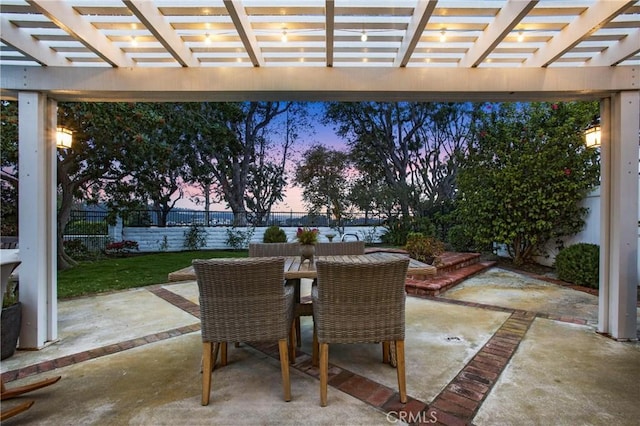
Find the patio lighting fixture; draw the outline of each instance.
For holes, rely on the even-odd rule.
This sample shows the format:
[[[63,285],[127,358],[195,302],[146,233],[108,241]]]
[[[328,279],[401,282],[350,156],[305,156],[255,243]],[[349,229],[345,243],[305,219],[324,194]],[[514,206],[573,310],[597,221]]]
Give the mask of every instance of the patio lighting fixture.
[[[522,31],[521,30],[518,34],[517,41],[519,42],[523,42],[524,40],[524,35]]]
[[[58,127],[56,133],[56,148],[66,149],[71,148],[73,139],[72,136],[72,131],[63,127]]]
[[[288,40],[286,28],[282,31],[281,41],[284,43],[286,43]]]
[[[362,42],[366,42],[368,38],[368,37],[365,31],[364,30],[362,31],[361,40]]]
[[[204,40],[205,44],[211,44],[211,38],[209,33],[205,33],[205,38]]]
[[[446,29],[442,29],[441,32],[440,38],[440,42],[445,43],[447,39],[446,34]]]
[[[135,47],[136,46],[138,45],[137,41],[135,36],[132,36],[131,39],[131,45]]]
[[[584,132],[586,145],[589,148],[597,148],[601,146],[601,134],[600,117],[595,117],[591,123]]]

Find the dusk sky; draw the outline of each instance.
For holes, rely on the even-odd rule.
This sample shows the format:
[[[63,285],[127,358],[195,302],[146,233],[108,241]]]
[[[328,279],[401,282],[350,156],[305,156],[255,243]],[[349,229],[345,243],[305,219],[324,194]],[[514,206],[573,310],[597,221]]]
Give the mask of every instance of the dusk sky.
[[[308,134],[302,134],[294,146],[294,153],[291,158],[300,158],[301,154],[314,144],[320,144],[332,149],[336,149],[345,150],[345,143],[334,133],[332,125],[323,125],[321,121],[323,116],[324,108],[322,103],[308,103],[309,111],[311,115],[310,120],[313,130]],[[284,201],[275,205],[272,211],[295,212],[306,212],[302,199],[302,189],[288,184],[285,190],[285,196]],[[177,202],[176,207],[189,209],[202,210],[204,206],[198,206],[190,200],[188,194],[185,197]],[[225,202],[213,204],[212,209],[217,211],[228,210]],[[290,170],[294,167],[294,163],[290,161],[289,166]],[[292,180],[291,174],[288,180]]]

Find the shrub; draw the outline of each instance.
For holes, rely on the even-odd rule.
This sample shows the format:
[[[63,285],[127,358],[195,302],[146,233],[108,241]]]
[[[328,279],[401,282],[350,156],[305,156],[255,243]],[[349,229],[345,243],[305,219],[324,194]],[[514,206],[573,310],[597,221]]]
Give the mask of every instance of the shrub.
[[[254,232],[254,228],[250,228],[245,230],[244,231],[235,227],[227,228],[226,231],[227,235],[226,244],[234,250],[239,250],[247,247],[252,237]]]
[[[599,284],[599,246],[594,244],[582,243],[578,243],[561,250],[556,257],[555,261],[555,265],[558,276],[561,280],[572,283],[593,288],[598,288]]]
[[[286,234],[278,225],[274,225],[267,228],[264,233],[263,238],[263,243],[276,243],[287,242]]]
[[[315,244],[318,240],[319,230],[316,228],[298,227],[296,234],[296,237],[299,242],[304,245]]]
[[[139,249],[137,241],[127,240],[122,240],[124,241],[114,242],[107,244],[106,249],[107,254],[116,254],[120,255],[128,253],[134,250],[138,250]]]
[[[63,241],[64,250],[67,255],[76,260],[83,260],[89,258],[89,251],[86,245],[79,239],[74,239],[72,240],[67,240]]]
[[[183,247],[188,250],[198,250],[206,245],[206,232],[204,228],[196,224],[191,224],[189,229],[184,231],[184,240]]]
[[[433,237],[428,237],[421,233],[412,232],[407,235],[407,241],[405,248],[409,253],[410,257],[426,263],[432,263],[435,258],[444,252],[444,244],[440,241]]]

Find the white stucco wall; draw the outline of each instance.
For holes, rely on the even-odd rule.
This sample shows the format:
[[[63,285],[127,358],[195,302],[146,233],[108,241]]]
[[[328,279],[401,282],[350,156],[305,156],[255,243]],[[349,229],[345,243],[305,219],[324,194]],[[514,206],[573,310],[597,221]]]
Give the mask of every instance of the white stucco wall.
[[[190,227],[168,227],[164,228],[154,227],[121,227],[121,237],[109,234],[115,241],[124,240],[132,240],[138,242],[139,252],[176,251],[184,250],[185,234]],[[230,249],[226,242],[228,237],[227,231],[233,228],[220,226],[221,227],[203,227],[206,243],[203,249]],[[345,228],[344,237],[345,241],[355,240],[356,236],[361,240],[367,241],[367,238],[372,238],[371,242],[380,242],[380,235],[386,231],[383,227],[367,227],[359,226]],[[337,235],[333,241],[338,241],[340,237],[335,230],[325,227],[319,227],[320,235],[319,241],[329,242],[325,235],[333,233]],[[262,242],[266,227],[256,227],[253,232],[251,242]],[[280,228],[285,231],[288,241],[295,241],[295,235],[297,228],[293,227]],[[247,227],[239,227],[235,230],[244,232],[253,228]]]

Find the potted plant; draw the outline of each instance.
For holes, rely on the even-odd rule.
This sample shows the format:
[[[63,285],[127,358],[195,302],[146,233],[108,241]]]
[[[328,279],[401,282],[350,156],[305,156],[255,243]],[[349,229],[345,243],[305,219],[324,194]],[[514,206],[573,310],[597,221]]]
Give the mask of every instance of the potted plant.
[[[18,299],[18,281],[10,277],[3,299],[1,317],[1,359],[11,357],[15,352],[21,328],[21,320],[22,306]]]
[[[310,264],[314,264],[315,245],[318,241],[319,231],[317,228],[299,227],[296,233],[296,238],[300,244],[301,262],[304,262],[305,259],[309,259]]]
[[[408,252],[410,257],[428,264],[432,264],[436,258],[444,252],[444,244],[440,241],[433,237],[429,237],[419,232],[410,232],[407,236],[407,242],[404,249]]]

